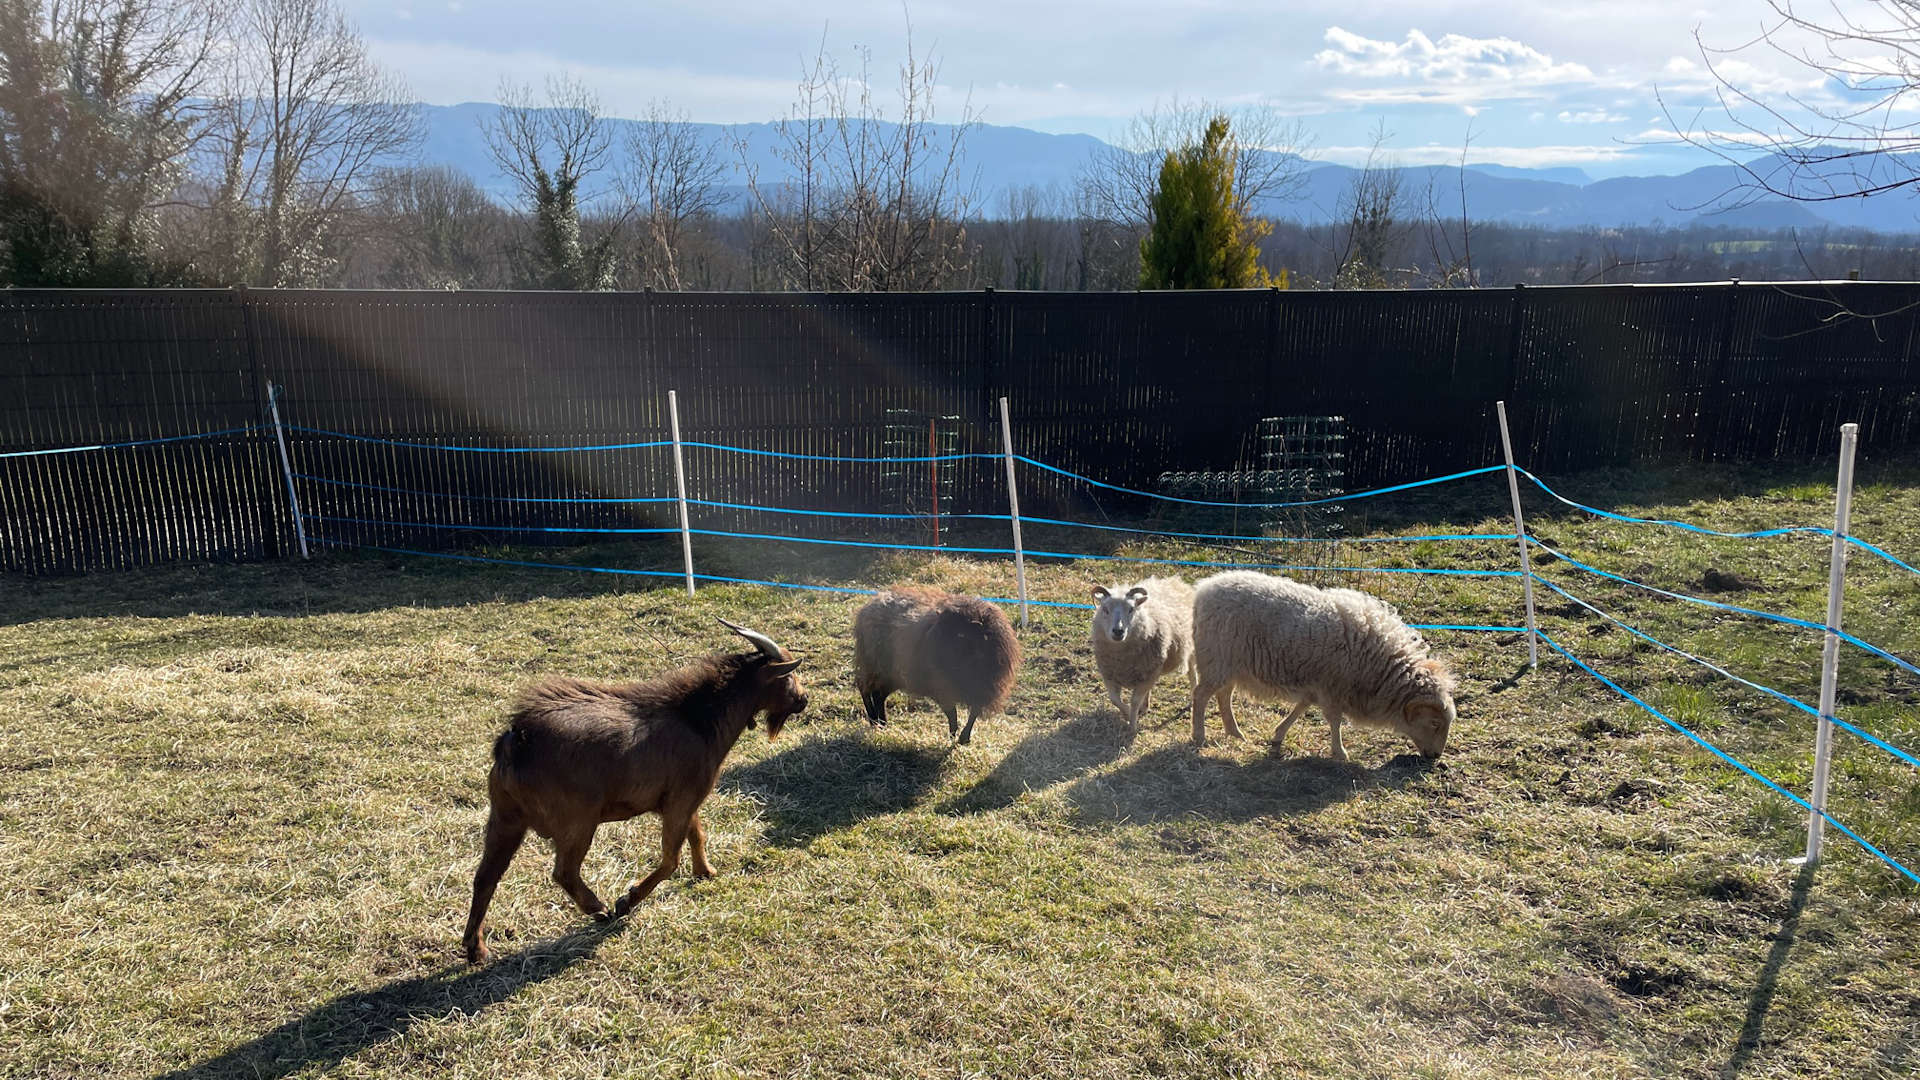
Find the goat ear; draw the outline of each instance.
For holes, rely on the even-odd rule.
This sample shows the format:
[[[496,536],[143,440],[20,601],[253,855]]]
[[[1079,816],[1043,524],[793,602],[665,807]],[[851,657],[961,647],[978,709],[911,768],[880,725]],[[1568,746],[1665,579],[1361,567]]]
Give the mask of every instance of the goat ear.
[[[779,678],[790,674],[797,669],[801,662],[799,658],[787,659],[789,660],[771,662],[766,665],[765,669],[768,674],[769,678]]]
[[[1091,595],[1096,601],[1103,602],[1110,598],[1110,592],[1104,587],[1096,585],[1091,588]]]

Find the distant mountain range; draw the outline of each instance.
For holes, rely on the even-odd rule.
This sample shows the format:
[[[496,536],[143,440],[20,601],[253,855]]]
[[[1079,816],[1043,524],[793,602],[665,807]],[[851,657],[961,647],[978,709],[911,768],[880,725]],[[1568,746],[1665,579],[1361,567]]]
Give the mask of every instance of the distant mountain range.
[[[1593,227],[1719,225],[1755,229],[1832,225],[1888,232],[1920,232],[1920,201],[1907,188],[1869,198],[1810,203],[1771,199],[1728,208],[1728,195],[1740,184],[1741,172],[1731,164],[1708,166],[1682,174],[1592,180],[1577,167],[1531,168],[1477,162],[1465,168],[1466,205],[1472,219],[1560,228]],[[1005,216],[1009,191],[1031,186],[1067,194],[1084,163],[1105,145],[1093,136],[1048,134],[1017,127],[978,125],[965,137],[963,174],[971,181],[976,212],[988,217]],[[470,175],[495,198],[507,200],[513,193],[489,159],[480,125],[499,108],[491,103],[424,107],[427,135],[419,156],[423,163],[449,166]],[[777,143],[775,124],[694,125],[707,138],[721,144],[734,169],[726,190],[729,201],[745,200],[747,172],[735,147],[742,146],[763,183],[777,183],[786,168],[772,152]],[[1274,218],[1320,224],[1334,217],[1359,170],[1342,165],[1309,162],[1297,196],[1258,208]],[[1400,169],[1403,202],[1416,214],[1424,211],[1430,186],[1442,214],[1458,215],[1462,171],[1456,166],[1423,166]],[[623,140],[632,121],[612,120],[616,140]],[[935,124],[940,136],[951,129]]]

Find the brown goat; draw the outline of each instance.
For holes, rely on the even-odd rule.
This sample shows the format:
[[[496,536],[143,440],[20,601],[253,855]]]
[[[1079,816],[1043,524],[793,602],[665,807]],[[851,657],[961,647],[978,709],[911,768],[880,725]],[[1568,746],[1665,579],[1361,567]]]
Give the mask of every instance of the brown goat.
[[[690,846],[694,875],[711,878],[699,808],[712,791],[724,759],[744,731],[764,712],[769,740],[777,736],[788,718],[806,708],[807,698],[795,668],[801,663],[768,637],[722,620],[757,647],[756,653],[712,655],[644,683],[606,684],[563,678],[548,679],[525,690],[514,707],[508,729],[496,739],[489,779],[490,811],[463,942],[469,963],[480,963],[488,954],[482,939],[485,916],[499,880],[530,829],[552,841],[555,852],[553,879],[587,915],[605,919],[606,908],[578,872],[599,825],[652,812],[661,815],[662,860],[646,878],[632,884],[614,906],[613,917],[623,916],[676,870],[683,844]]]
[[[968,744],[977,717],[1003,707],[1011,691],[1020,659],[1019,643],[1005,616],[989,602],[922,587],[898,587],[881,593],[858,612],[855,621],[856,682],[871,725],[886,724],[885,701],[895,691],[933,700],[947,716],[950,734],[961,744]],[[959,726],[956,704],[966,704],[970,712],[964,729]]]

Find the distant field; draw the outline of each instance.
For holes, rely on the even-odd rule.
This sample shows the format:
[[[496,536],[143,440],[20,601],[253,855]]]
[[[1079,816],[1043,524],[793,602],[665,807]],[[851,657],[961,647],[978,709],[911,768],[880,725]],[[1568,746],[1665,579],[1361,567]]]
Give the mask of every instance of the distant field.
[[[846,631],[859,598],[748,587],[637,589],[635,580],[425,560],[331,555],[314,563],[191,568],[0,583],[0,878],[0,1075],[9,1076],[1523,1076],[1908,1076],[1920,1062],[1920,892],[1837,835],[1811,879],[1782,861],[1804,844],[1803,816],[1552,654],[1529,672],[1518,635],[1430,632],[1465,684],[1452,746],[1436,765],[1378,731],[1353,735],[1351,764],[1329,762],[1319,716],[1298,724],[1285,753],[1219,739],[1192,751],[1183,696],[1167,684],[1139,738],[1129,742],[1094,678],[1082,611],[1038,609],[1011,715],[983,721],[970,748],[949,748],[943,720],[921,704],[876,734],[859,719]],[[676,877],[623,924],[590,926],[549,881],[546,846],[530,842],[503,882],[492,916],[496,962],[468,970],[457,949],[484,815],[487,750],[513,688],[540,672],[634,678],[732,642],[712,616],[743,620],[809,657],[814,707],[776,743],[749,731],[707,809],[716,880]],[[1547,596],[1544,628],[1635,693],[1797,791],[1809,782],[1812,734],[1806,718]],[[1818,538],[1726,542],[1566,515],[1535,519],[1545,541],[1594,564],[1680,592],[1701,593],[1708,568],[1749,580],[1721,600],[1819,620],[1828,550]],[[1830,474],[1692,470],[1568,477],[1569,495],[1727,528],[1830,523]],[[1818,690],[1818,637],[1679,604],[1545,565],[1543,574],[1650,633],[1808,701]],[[942,556],[824,557],[816,550],[702,546],[703,569],[869,586],[908,579],[1010,596],[1009,566]],[[1834,813],[1911,866],[1920,860],[1920,774],[1842,733],[1834,773]],[[1513,623],[1520,615],[1515,581],[1362,575],[1414,621]],[[1903,656],[1920,656],[1920,581],[1864,557],[1851,569],[1848,629]],[[1840,714],[1910,751],[1920,747],[1920,679],[1849,653]],[[1868,471],[1856,507],[1856,531],[1910,560],[1920,552],[1920,487],[1912,470]],[[1295,545],[1288,561],[1510,568],[1511,544]],[[1410,500],[1393,518],[1349,512],[1349,532],[1500,531],[1503,486],[1464,512]],[[585,875],[604,896],[651,863],[658,838],[652,819],[602,828]],[[1035,595],[1073,601],[1118,567],[1052,563],[1033,570]],[[538,555],[617,565],[674,565],[670,549],[606,547]],[[1274,707],[1250,706],[1249,735],[1271,732]],[[1187,545],[1136,552],[1202,558]]]

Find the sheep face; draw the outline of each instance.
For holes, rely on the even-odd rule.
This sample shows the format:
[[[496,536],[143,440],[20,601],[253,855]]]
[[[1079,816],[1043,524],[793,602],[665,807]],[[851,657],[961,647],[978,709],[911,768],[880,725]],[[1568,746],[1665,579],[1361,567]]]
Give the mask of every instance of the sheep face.
[[[1148,599],[1148,593],[1144,588],[1136,586],[1130,589],[1122,596],[1115,596],[1107,588],[1096,586],[1090,591],[1098,606],[1094,618],[1093,633],[1096,638],[1104,636],[1115,642],[1125,641],[1130,631],[1134,615]]]
[[[1403,708],[1401,728],[1425,758],[1438,758],[1443,753],[1456,712],[1453,695],[1456,685],[1451,672],[1438,660],[1428,659],[1420,662],[1415,670],[1416,692]]]
[[[768,740],[777,738],[789,718],[804,711],[809,703],[802,680],[797,672],[800,660],[788,659],[766,664],[763,669],[761,695],[755,713],[764,710]]]

